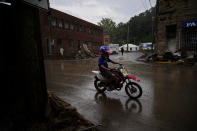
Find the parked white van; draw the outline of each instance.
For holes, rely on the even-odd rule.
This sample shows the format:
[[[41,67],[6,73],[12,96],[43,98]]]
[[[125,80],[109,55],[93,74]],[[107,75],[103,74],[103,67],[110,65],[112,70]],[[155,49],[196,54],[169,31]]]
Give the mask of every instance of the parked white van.
[[[118,54],[119,50],[119,44],[109,44],[110,54]]]

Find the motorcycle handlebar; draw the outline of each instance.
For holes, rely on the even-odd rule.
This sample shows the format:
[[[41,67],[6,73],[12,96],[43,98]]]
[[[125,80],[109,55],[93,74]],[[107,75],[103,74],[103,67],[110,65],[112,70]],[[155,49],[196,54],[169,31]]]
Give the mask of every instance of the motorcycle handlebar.
[[[124,67],[123,64],[119,64],[119,67]]]
[[[116,70],[120,68],[124,68],[123,64],[120,64],[119,67],[112,68],[110,71],[112,71]]]

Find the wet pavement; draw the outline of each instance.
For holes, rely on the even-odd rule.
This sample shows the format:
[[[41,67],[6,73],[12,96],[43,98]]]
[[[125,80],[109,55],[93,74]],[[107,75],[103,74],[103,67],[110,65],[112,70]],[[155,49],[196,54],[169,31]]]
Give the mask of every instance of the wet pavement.
[[[142,97],[137,100],[129,99],[125,92],[124,88],[120,91],[105,92],[105,94],[98,94],[93,84],[94,78],[94,74],[90,71],[97,70],[97,60],[98,58],[86,60],[45,60],[45,66],[48,90],[52,92],[64,100],[76,107],[79,112],[87,119],[91,121],[95,124],[102,124],[102,126],[96,129],[103,131],[159,131],[183,131],[196,130],[197,102],[197,67],[192,66],[188,66],[164,64],[148,64],[134,60],[143,54],[135,52],[133,53],[127,53],[122,56],[120,54],[111,56],[112,60],[118,61],[125,65],[129,73],[135,76],[141,80],[140,84],[142,87],[143,92]]]

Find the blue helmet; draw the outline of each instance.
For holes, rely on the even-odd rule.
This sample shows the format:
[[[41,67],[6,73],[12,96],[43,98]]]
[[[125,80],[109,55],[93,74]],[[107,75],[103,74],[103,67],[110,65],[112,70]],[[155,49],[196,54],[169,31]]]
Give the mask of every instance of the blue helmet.
[[[101,46],[99,50],[101,52],[105,52],[109,51],[109,47],[107,46]]]

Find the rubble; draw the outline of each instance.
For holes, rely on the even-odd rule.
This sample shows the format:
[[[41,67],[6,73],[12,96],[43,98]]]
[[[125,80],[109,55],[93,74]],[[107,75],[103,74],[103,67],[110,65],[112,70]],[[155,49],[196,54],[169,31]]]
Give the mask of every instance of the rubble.
[[[46,118],[43,122],[31,124],[29,125],[28,130],[31,131],[37,130],[44,131],[73,131],[86,129],[93,130],[89,127],[94,127],[94,124],[87,120],[81,115],[77,112],[76,108],[74,107],[70,104],[62,100],[53,94],[49,92],[48,93],[48,103],[46,109],[46,115],[45,113]]]
[[[197,64],[197,58],[196,56],[192,54],[192,56],[190,53],[190,55],[186,53],[186,54],[181,53],[179,54],[170,52],[166,52],[162,55],[160,55],[156,53],[151,54],[146,56],[145,61],[148,62],[164,63],[173,63],[178,64],[191,65],[195,65],[196,62]]]
[[[94,58],[98,56],[98,55],[93,52],[91,52],[88,48],[86,44],[83,44],[83,45],[78,51],[75,56],[75,59],[81,59]]]

